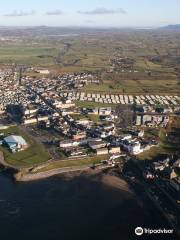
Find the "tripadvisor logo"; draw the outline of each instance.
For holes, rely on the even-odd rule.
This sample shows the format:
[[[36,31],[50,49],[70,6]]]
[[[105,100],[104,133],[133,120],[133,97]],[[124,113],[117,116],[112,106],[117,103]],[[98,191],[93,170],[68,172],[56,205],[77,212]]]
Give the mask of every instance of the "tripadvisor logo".
[[[144,228],[144,229],[141,227],[137,227],[135,230],[135,234],[139,236],[143,235],[144,234],[173,234],[174,230],[172,229],[154,229]]]
[[[143,228],[141,227],[137,227],[135,230],[135,234],[139,236],[143,234]]]

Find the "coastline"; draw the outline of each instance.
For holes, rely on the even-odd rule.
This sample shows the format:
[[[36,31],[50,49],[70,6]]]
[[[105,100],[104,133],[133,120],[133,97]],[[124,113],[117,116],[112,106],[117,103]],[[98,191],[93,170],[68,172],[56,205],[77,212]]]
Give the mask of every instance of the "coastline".
[[[92,165],[85,165],[81,166],[73,167],[59,168],[47,171],[37,172],[26,172],[20,171],[15,174],[14,173],[14,177],[15,181],[20,182],[25,182],[32,181],[49,178],[50,177],[61,174],[76,172],[83,172],[87,171],[91,169]],[[107,169],[112,167],[110,166],[99,166],[95,169],[102,170]]]
[[[92,164],[89,164],[77,166],[64,167],[51,169],[52,170],[45,170],[39,171],[42,169],[46,166],[47,168],[48,164],[49,163],[39,165],[39,166],[34,167],[22,168],[13,166],[8,164],[5,160],[3,154],[0,154],[0,164],[4,169],[13,171],[12,172],[12,175],[15,181],[20,182],[26,182],[33,181],[37,180],[44,179],[60,174],[76,172],[80,172],[92,169]],[[96,169],[102,170],[113,167],[109,165],[102,165],[96,164],[98,165],[93,165],[97,168]]]
[[[26,172],[20,171],[15,174],[14,175],[14,179],[18,182],[24,182],[37,180],[44,179],[60,174],[74,172],[82,171],[86,170],[91,167],[89,166],[83,166],[79,167],[74,167],[60,168],[47,171],[37,172],[33,172],[35,173],[28,171],[30,172]]]
[[[45,169],[52,164],[52,160],[35,166],[27,167],[18,167],[7,163],[2,152],[0,152],[0,166],[7,170],[11,170],[12,171],[12,175],[15,181],[20,182],[25,182],[37,180],[44,179],[60,174],[75,172],[81,172],[92,168],[92,166],[96,168],[101,170],[113,167],[110,165],[102,165],[98,163],[94,163],[93,165],[87,162],[86,164],[79,165],[73,166],[73,164],[67,167],[63,166],[59,167],[60,166],[55,166],[54,165],[52,169]],[[63,160],[60,161],[63,162]]]

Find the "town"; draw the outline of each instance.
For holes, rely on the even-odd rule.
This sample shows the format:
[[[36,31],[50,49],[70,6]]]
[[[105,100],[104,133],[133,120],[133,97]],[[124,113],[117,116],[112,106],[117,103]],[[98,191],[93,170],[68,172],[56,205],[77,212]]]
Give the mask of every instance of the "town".
[[[149,155],[145,153],[153,153],[155,149],[159,149],[164,135],[170,143],[174,142],[175,147],[180,141],[178,133],[180,106],[180,96],[176,95],[132,95],[105,93],[92,93],[83,91],[84,86],[92,84],[101,84],[101,80],[95,73],[82,73],[57,75],[52,77],[48,69],[29,69],[37,74],[35,78],[28,74],[28,70],[22,73],[22,68],[15,69],[11,66],[7,66],[0,71],[0,137],[1,163],[5,163],[10,166],[14,165],[13,156],[29,151],[30,156],[25,154],[21,164],[16,160],[17,167],[28,166],[32,168],[30,174],[37,173],[36,177],[42,172],[50,169],[61,168],[60,172],[66,171],[70,169],[79,170],[85,166],[94,168],[99,167],[104,168],[121,166],[121,172],[130,184],[135,184],[139,180],[144,183],[144,187],[148,185],[147,195],[155,203],[175,229],[178,229],[180,220],[176,213],[176,209],[179,210],[179,204],[180,180],[179,175],[180,163],[179,165],[180,157],[177,146],[177,152],[162,155],[161,157],[155,156],[153,161],[146,161]],[[34,150],[31,146],[32,138],[35,145],[40,141],[39,149],[42,148],[41,154],[47,153],[41,163],[43,155],[39,156],[38,161],[34,161],[37,156],[31,156]],[[163,132],[164,129],[169,129],[173,121],[176,121],[176,131]],[[136,167],[132,166],[128,170],[124,170],[129,158]],[[155,181],[155,186],[150,182]],[[169,207],[168,202],[173,206]],[[139,171],[142,177],[139,177]]]
[[[1,2],[0,21],[0,168],[0,239],[5,240],[85,240],[136,240],[140,239],[175,240],[180,239],[180,13],[180,0],[167,1],[105,0],[78,1],[68,0],[35,1],[7,0]]]
[[[67,157],[78,157],[87,156],[90,154],[104,155],[109,154],[120,154],[122,149],[127,153],[135,155],[143,152],[158,144],[155,138],[150,140],[144,138],[144,132],[146,128],[151,127],[157,128],[166,126],[171,115],[180,113],[180,97],[176,96],[142,95],[138,96],[126,95],[98,94],[85,93],[81,89],[84,83],[89,84],[94,83],[99,84],[97,77],[92,74],[68,74],[51,78],[44,76],[49,74],[49,70],[39,70],[40,73],[44,74],[41,79],[35,79],[28,76],[23,76],[17,72],[9,68],[1,71],[1,103],[0,107],[1,113],[1,121],[4,121],[3,116],[8,116],[9,121],[27,126],[35,124],[40,128],[54,128],[65,140],[58,141],[60,149]],[[127,111],[130,116],[126,119],[128,130],[126,133],[121,125],[122,116],[121,111]],[[102,106],[88,107],[79,107],[78,103],[87,103],[89,102],[102,103]],[[125,107],[122,109],[118,109],[119,104]],[[103,107],[103,103],[112,105],[109,106]],[[1,124],[1,129],[7,125]]]

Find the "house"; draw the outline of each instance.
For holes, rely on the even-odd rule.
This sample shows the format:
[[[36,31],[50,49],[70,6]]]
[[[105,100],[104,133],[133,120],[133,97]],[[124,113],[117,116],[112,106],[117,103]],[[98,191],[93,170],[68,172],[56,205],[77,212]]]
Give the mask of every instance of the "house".
[[[142,124],[142,116],[138,115],[136,118],[136,125],[139,126]]]
[[[164,164],[158,162],[154,162],[152,165],[154,171],[163,171],[165,168]]]
[[[3,142],[4,140],[4,144],[6,144],[13,153],[18,152],[24,150],[28,148],[28,144],[27,143],[23,138],[24,137],[13,135],[11,135],[9,136],[5,138],[4,138]]]
[[[86,132],[77,132],[77,133],[72,135],[73,140],[78,140],[87,138],[86,137]]]
[[[154,175],[149,171],[148,172],[147,170],[143,172],[143,177],[146,179],[154,179]]]
[[[109,153],[112,154],[122,153],[121,152],[121,151],[120,147],[113,147],[109,149]]]
[[[66,141],[61,141],[59,146],[61,147],[59,148],[70,148],[79,146],[81,144],[77,141],[69,140],[64,140]]]
[[[50,73],[49,70],[45,69],[40,69],[36,70],[37,73],[44,74],[49,74]]]
[[[49,121],[49,117],[47,116],[39,116],[37,119],[38,122],[43,121],[48,122]]]
[[[35,116],[38,110],[38,108],[34,106],[30,106],[27,108],[28,107],[24,107],[23,112],[25,116],[31,117]]]
[[[23,124],[26,125],[37,123],[37,118],[32,118],[28,119],[23,119]]]
[[[122,141],[127,140],[131,140],[132,139],[132,135],[130,134],[122,134],[121,136],[120,134],[118,138],[120,138],[118,139]]]
[[[180,159],[179,159],[174,163],[174,167],[179,168],[180,168]]]
[[[97,155],[107,155],[108,153],[108,149],[106,148],[101,148],[96,150]]]
[[[125,149],[126,150],[131,154],[136,155],[142,153],[143,151],[141,148],[141,143],[135,139],[133,140],[126,140],[121,143],[121,144]]]
[[[141,145],[139,141],[134,141],[130,142],[130,143],[127,148],[128,148],[129,153],[136,155],[140,153],[142,153]]]
[[[111,111],[111,107],[107,107],[109,108],[100,108],[99,111],[99,115],[111,115],[112,109]]]
[[[105,142],[101,141],[90,141],[89,143],[89,147],[93,150],[94,150],[106,147],[107,144]]]
[[[143,137],[144,135],[144,130],[143,129],[137,132],[138,137]]]
[[[81,120],[77,120],[76,123],[76,124],[86,126],[92,123],[93,122],[87,119],[79,119]]]

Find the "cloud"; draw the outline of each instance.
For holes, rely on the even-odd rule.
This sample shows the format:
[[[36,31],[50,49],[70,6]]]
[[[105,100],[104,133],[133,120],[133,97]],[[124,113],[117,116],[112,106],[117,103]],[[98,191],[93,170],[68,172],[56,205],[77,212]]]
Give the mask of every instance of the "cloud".
[[[52,10],[54,11],[50,11],[46,12],[46,15],[53,15],[51,16],[56,15],[62,15],[64,13],[60,10]]]
[[[18,17],[27,16],[31,16],[35,14],[35,11],[26,12],[21,10],[21,11],[14,10],[12,13],[5,14],[4,16],[9,17]]]
[[[78,11],[79,14],[94,15],[101,15],[110,14],[108,15],[117,14],[126,14],[127,12],[123,9],[122,8],[116,9],[112,9],[100,8],[96,8],[96,9],[89,11]]]

